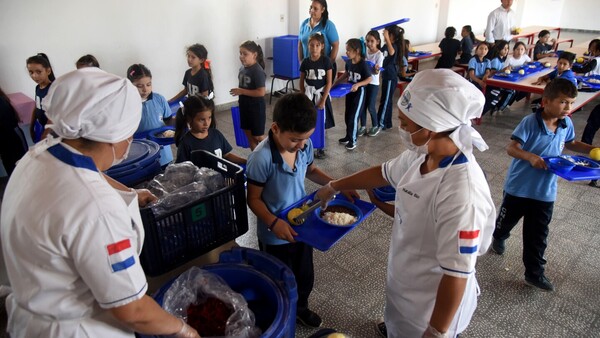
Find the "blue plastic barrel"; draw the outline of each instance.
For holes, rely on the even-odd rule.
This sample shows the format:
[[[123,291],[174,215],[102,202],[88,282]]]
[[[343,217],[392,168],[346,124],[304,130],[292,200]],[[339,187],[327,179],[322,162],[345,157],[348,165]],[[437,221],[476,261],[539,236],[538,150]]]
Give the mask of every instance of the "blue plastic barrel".
[[[249,148],[250,146],[247,138],[245,134],[241,128],[240,115],[239,107],[237,106],[232,106],[231,109],[235,137],[236,141],[236,145],[243,148]]]
[[[243,295],[256,318],[256,325],[263,331],[262,338],[295,338],[295,329],[297,294],[296,282],[293,274],[287,266],[273,256],[257,250],[246,248],[233,248],[232,250],[221,253],[219,263],[200,267],[218,275],[235,291]],[[162,306],[164,294],[175,280],[172,280],[159,289],[153,297]],[[152,336],[137,335],[141,338],[152,338]]]

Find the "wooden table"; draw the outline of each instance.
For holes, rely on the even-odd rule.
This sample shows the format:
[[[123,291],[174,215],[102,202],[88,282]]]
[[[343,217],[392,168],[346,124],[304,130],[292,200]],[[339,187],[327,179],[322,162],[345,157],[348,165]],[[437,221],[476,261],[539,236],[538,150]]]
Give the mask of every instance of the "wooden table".
[[[7,95],[10,101],[10,102],[17,112],[22,124],[29,124],[31,121],[32,112],[35,107],[35,101],[26,95],[20,92],[8,94]]]
[[[411,46],[412,50],[423,52],[431,52],[431,54],[418,56],[409,56],[407,59],[408,63],[412,65],[413,70],[418,70],[418,65],[420,60],[434,58],[439,56],[443,53],[439,47],[440,42],[435,42],[433,43],[423,44],[421,45]]]
[[[529,45],[534,43],[536,36],[540,31],[544,30],[553,31],[558,31],[556,39],[558,40],[560,36],[561,31],[561,27],[545,26],[529,26],[521,28],[521,32],[512,37],[517,39],[522,38],[527,38]],[[479,35],[475,37],[481,41],[485,41],[485,37],[483,35]]]

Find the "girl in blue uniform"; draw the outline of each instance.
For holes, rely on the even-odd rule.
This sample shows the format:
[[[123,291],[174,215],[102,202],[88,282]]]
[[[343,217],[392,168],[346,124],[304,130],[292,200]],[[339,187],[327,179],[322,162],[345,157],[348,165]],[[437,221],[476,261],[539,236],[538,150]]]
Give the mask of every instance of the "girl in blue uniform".
[[[484,78],[488,77],[491,66],[490,61],[485,57],[489,50],[488,43],[483,42],[478,45],[475,55],[469,62],[468,67],[468,78],[478,89],[482,90],[485,86]]]
[[[169,103],[176,101],[189,94],[189,96],[199,94],[210,99],[214,99],[214,88],[212,80],[212,74],[210,68],[210,61],[207,59],[208,55],[207,49],[201,44],[194,44],[188,48],[186,54],[188,64],[191,68],[186,71],[182,83],[184,87],[179,93],[169,100]]]
[[[262,48],[253,41],[246,41],[240,45],[239,52],[239,57],[242,64],[238,75],[239,83],[239,87],[230,89],[230,94],[234,96],[239,96],[240,124],[249,142],[250,147],[252,151],[265,137],[264,135],[266,119],[266,108],[264,99],[266,75],[264,70],[265,66]]]
[[[365,86],[369,84],[372,79],[370,70],[365,60],[366,47],[361,40],[354,38],[347,41],[346,46],[346,54],[350,60],[346,63],[344,76],[335,81],[337,82],[347,81],[353,84],[350,92],[345,97],[345,111],[346,133],[344,138],[339,139],[339,142],[346,145],[346,149],[353,150],[357,147],[357,143],[358,121],[365,104]]]
[[[397,75],[403,55],[401,47],[403,46],[403,32],[397,25],[390,25],[385,28],[383,32],[385,43],[381,50],[384,56],[382,76],[381,77],[381,93],[380,104],[378,112],[379,128],[384,130],[392,127],[392,117],[393,95],[397,85],[398,79]],[[377,129],[373,136],[377,135],[379,131]]]
[[[26,60],[27,69],[31,78],[37,84],[35,88],[35,107],[32,113],[32,116],[29,128],[31,137],[34,143],[41,141],[45,126],[49,121],[45,113],[45,110],[42,104],[42,99],[46,96],[51,85],[55,78],[49,59],[45,53],[39,53],[38,54],[30,57]]]

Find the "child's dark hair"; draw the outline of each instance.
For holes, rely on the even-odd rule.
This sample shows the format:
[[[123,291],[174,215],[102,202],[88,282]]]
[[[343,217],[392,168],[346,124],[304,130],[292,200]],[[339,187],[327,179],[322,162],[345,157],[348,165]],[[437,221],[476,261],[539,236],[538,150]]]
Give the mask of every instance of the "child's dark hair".
[[[513,51],[517,49],[519,45],[520,46],[523,46],[526,52],[527,50],[527,48],[524,42],[520,41],[518,41],[518,43],[517,41],[513,47]]]
[[[483,41],[481,42],[477,45],[477,46],[475,50],[477,51],[478,50],[480,46],[486,46],[488,49],[488,53],[490,49],[490,44],[484,41]],[[484,54],[484,58],[486,57]]]
[[[594,39],[592,40],[591,40],[588,46],[588,50],[590,50],[591,51],[589,52],[600,51],[600,39]],[[592,47],[595,47],[593,51],[592,48]]]
[[[346,43],[349,48],[353,50],[357,51],[360,56],[361,60],[363,60],[365,59],[365,55],[363,49],[363,43],[360,39],[354,38],[350,38]]]
[[[494,45],[492,50],[492,54],[491,55],[492,59],[499,57],[500,57],[500,52],[509,44],[508,41],[502,40],[498,40]]]
[[[371,31],[367,32],[366,36],[370,36],[374,38],[377,42],[377,49],[381,49],[381,38],[379,32],[375,30],[369,30]]]
[[[543,97],[551,100],[557,98],[561,94],[566,96],[570,98],[575,98],[578,93],[576,86],[569,80],[562,78],[558,78],[558,77],[548,83],[544,89]]]
[[[144,77],[148,77],[152,78],[152,76],[151,72],[145,65],[141,64],[132,64],[127,70],[127,78],[132,82],[133,82],[140,79]]]
[[[26,60],[26,64],[39,64],[43,67],[50,70],[49,78],[50,82],[53,82],[56,78],[49,60],[48,56],[44,53],[39,53],[35,55],[30,57]]]
[[[545,36],[545,35],[549,35],[550,33],[549,31],[544,29],[545,30],[541,30],[538,34],[538,38],[541,38]]]
[[[409,52],[410,40],[408,39],[404,39],[403,50],[404,55],[408,56]]]
[[[325,28],[326,25],[328,20],[329,15],[327,1],[325,0],[313,0],[313,2],[317,2],[324,8],[319,25]]]
[[[472,29],[471,25],[466,25],[462,27],[464,28],[462,29],[466,30],[469,34],[469,36],[473,43],[475,43],[477,41],[475,36],[473,32],[472,33]]]
[[[561,51],[560,57],[557,59],[562,59],[566,60],[569,64],[570,65],[572,65],[575,60],[576,56],[574,53],[563,51],[562,53]]]
[[[263,52],[261,46],[254,42],[255,41],[247,40],[240,45],[240,48],[244,48],[253,53],[257,53],[256,62],[264,69],[265,69],[265,65]]]
[[[192,53],[198,57],[198,58],[203,60],[205,61],[201,63],[201,69],[202,69],[206,70],[212,83],[212,72],[209,65],[208,58],[208,53],[206,48],[201,44],[196,43],[192,45],[187,48],[187,51]]]
[[[320,44],[324,46],[325,45],[325,41],[324,36],[320,33],[315,33],[309,36],[309,45],[311,40],[315,40],[319,42]],[[324,48],[322,48],[321,51],[321,56],[324,56]]]
[[[389,25],[384,28],[393,38],[395,46],[395,62],[397,69],[401,69],[404,55],[404,29],[396,25]]]
[[[273,122],[277,123],[279,129],[283,132],[290,132],[305,133],[316,127],[316,110],[314,105],[310,99],[303,93],[298,92],[285,95],[277,100],[277,102],[273,110]]]
[[[94,56],[90,54],[87,54],[80,57],[75,64],[77,69],[83,68],[86,67],[93,67],[100,68],[99,62],[98,61]]]
[[[456,29],[454,27],[450,26],[445,29],[445,34],[444,32],[445,37],[450,39],[454,37],[456,34]]]
[[[209,128],[216,128],[216,120],[214,117],[215,106],[214,101],[200,95],[191,95],[183,103],[183,107],[179,108],[176,113],[176,123],[174,139],[177,147],[186,132],[187,125],[192,122],[197,114],[204,111],[210,111],[212,119]]]

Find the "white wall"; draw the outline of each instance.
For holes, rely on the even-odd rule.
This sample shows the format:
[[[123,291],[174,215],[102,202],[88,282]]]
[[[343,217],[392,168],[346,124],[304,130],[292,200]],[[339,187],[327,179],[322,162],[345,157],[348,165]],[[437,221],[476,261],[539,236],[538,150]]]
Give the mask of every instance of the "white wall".
[[[560,17],[561,27],[588,30],[600,31],[600,21],[598,17],[600,10],[600,2],[597,0],[570,0],[565,2]]]

